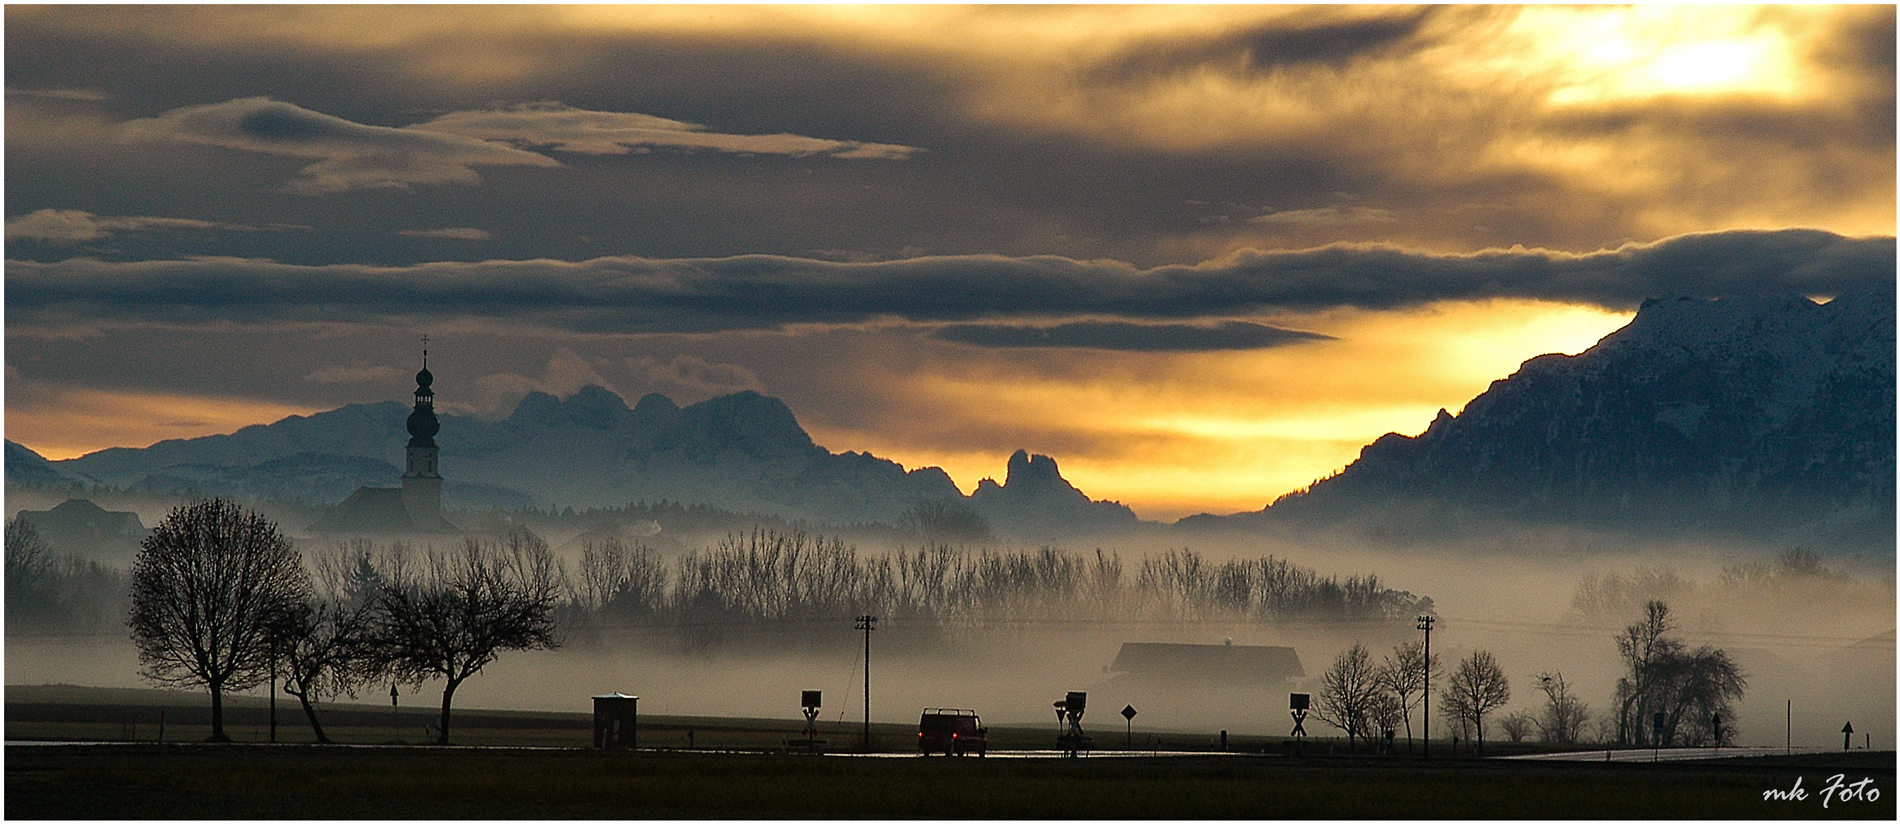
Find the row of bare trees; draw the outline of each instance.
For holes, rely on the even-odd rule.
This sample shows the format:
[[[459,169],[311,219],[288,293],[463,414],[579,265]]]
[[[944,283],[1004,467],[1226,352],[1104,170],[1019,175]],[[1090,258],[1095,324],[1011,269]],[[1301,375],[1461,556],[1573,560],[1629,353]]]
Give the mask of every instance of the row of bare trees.
[[[822,620],[869,611],[898,620],[949,627],[968,627],[1036,620],[1170,620],[1387,622],[1430,610],[1430,600],[1382,586],[1376,576],[1330,577],[1275,557],[1214,562],[1186,548],[1144,558],[1131,576],[1117,554],[1098,550],[1084,554],[1047,547],[1034,550],[968,550],[940,544],[882,553],[864,553],[841,540],[797,531],[759,530],[728,535],[709,549],[681,556],[669,567],[653,549],[612,539],[584,545],[568,600],[576,626],[666,624],[694,627]]]
[[[1440,687],[1442,672],[1437,654],[1427,659],[1421,642],[1405,642],[1375,664],[1367,647],[1357,642],[1339,655],[1323,676],[1314,709],[1315,717],[1347,733],[1350,747],[1360,737],[1375,741],[1379,735],[1405,727],[1408,752],[1415,743],[1412,725],[1414,709],[1419,709],[1429,687],[1437,687],[1437,711],[1468,737],[1475,728],[1477,745],[1482,752],[1486,717],[1510,701],[1510,683],[1491,654],[1479,649],[1463,660]]]
[[[5,524],[4,580],[6,629],[9,633],[25,631],[102,632],[123,623],[128,582],[124,571],[71,553],[54,551],[31,523],[18,516]]]
[[[386,681],[419,684],[440,678],[444,683],[437,741],[447,743],[455,688],[506,650],[550,649],[560,644],[553,613],[562,594],[563,576],[545,542],[522,531],[495,543],[469,539],[457,548],[419,551],[398,544],[377,549],[361,543],[339,548],[315,560],[315,579],[292,543],[268,519],[226,500],[208,500],[177,508],[148,535],[133,566],[129,626],[145,678],[161,685],[203,687],[210,692],[213,740],[226,740],[221,703],[225,692],[251,688],[282,675],[285,692],[298,697],[319,742],[328,743],[315,709],[316,701]]]
[[[1627,746],[1697,746],[1729,744],[1736,732],[1734,704],[1743,698],[1747,677],[1724,651],[1705,645],[1692,650],[1674,636],[1676,625],[1665,602],[1649,601],[1640,619],[1613,638],[1627,670],[1614,687],[1615,716],[1604,721],[1603,740]],[[1437,709],[1462,737],[1475,742],[1481,754],[1486,735],[1486,719],[1511,700],[1510,682],[1491,653],[1478,649],[1461,661],[1440,688],[1437,656],[1426,662],[1420,642],[1407,642],[1375,664],[1365,645],[1357,643],[1339,655],[1322,677],[1314,715],[1346,733],[1350,743],[1405,725],[1408,749],[1412,746],[1412,712],[1429,684],[1437,698]],[[1535,731],[1543,743],[1565,745],[1583,742],[1592,712],[1561,673],[1544,672],[1534,682],[1544,701],[1536,711],[1512,713],[1499,721],[1511,741],[1521,741]]]

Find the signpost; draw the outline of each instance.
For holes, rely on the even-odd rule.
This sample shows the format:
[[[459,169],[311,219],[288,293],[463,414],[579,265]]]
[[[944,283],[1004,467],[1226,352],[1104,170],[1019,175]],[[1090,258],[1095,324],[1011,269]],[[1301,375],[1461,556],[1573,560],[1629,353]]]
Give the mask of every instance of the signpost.
[[[1843,750],[1851,749],[1851,736],[1854,730],[1850,722],[1843,726],[1842,732],[1844,735],[1844,743]]]
[[[1664,733],[1665,723],[1665,715],[1661,712],[1655,712],[1652,717],[1653,739],[1653,761],[1659,760],[1659,751]]]
[[[1310,694],[1300,693],[1290,693],[1289,706],[1291,715],[1296,724],[1290,734],[1296,741],[1301,751],[1303,752],[1304,740],[1307,734],[1303,727],[1304,720],[1307,716],[1310,705]]]
[[[822,704],[822,690],[802,690],[801,695],[801,701],[802,711],[807,723],[804,732],[804,749],[809,752],[817,752],[819,748],[816,732],[815,722],[820,712]]]
[[[1135,708],[1130,704],[1125,706],[1121,713],[1127,722],[1126,740],[1124,745],[1132,747],[1132,719],[1138,714]]]
[[[1067,693],[1065,699],[1054,703],[1059,721],[1066,716],[1068,727],[1058,738],[1058,747],[1062,749],[1065,757],[1076,757],[1079,751],[1089,749],[1093,740],[1084,733],[1081,722],[1086,706],[1086,692],[1072,691]]]

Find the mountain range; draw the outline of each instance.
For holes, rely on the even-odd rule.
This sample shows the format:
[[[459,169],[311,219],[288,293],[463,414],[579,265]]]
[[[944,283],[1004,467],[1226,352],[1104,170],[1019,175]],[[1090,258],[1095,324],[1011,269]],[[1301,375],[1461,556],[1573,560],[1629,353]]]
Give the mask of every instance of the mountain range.
[[[1251,528],[1267,524],[1375,524],[1382,532],[1453,533],[1482,522],[1567,525],[1669,536],[1736,537],[1811,544],[1811,548],[1893,552],[1895,537],[1895,292],[1877,289],[1818,303],[1799,296],[1647,300],[1631,323],[1576,356],[1553,354],[1533,358],[1453,414],[1443,410],[1419,436],[1386,435],[1363,448],[1358,459],[1340,472],[1257,512],[1224,518],[1198,517],[1182,522],[1187,527]]]
[[[1184,531],[1368,526],[1380,534],[1451,535],[1478,525],[1539,524],[1676,536],[1741,536],[1834,549],[1893,552],[1895,535],[1895,296],[1892,289],[1841,295],[1824,304],[1799,297],[1648,300],[1629,324],[1580,354],[1534,357],[1453,414],[1444,410],[1418,435],[1385,434],[1339,472],[1256,512],[1188,517],[1175,526]],[[531,392],[504,421],[440,415],[445,500],[450,507],[615,506],[662,499],[823,523],[902,523],[928,504],[967,506],[1004,537],[1047,538],[1145,527],[1125,505],[1091,499],[1062,478],[1053,458],[1016,451],[1002,483],[986,479],[965,497],[939,467],[910,469],[867,453],[833,453],[814,443],[782,401],[750,391],[684,406],[652,393],[631,406],[607,389],[592,385],[565,399]],[[355,405],[216,435],[50,461],[7,441],[6,481],[20,486],[93,485],[335,503],[360,486],[395,486],[409,407],[390,401]]]
[[[965,504],[1003,535],[1041,537],[1107,530],[1137,523],[1133,512],[1119,503],[1092,501],[1062,478],[1053,458],[1019,451],[1009,458],[1004,482],[985,479],[967,499],[940,467],[909,470],[894,462],[861,452],[833,453],[814,443],[782,401],[749,390],[682,407],[663,395],[648,394],[631,407],[607,388],[588,385],[566,400],[532,392],[501,422],[441,413],[439,435],[445,504],[452,508],[544,506],[619,507],[635,501],[709,503],[727,510],[834,524],[900,522],[927,503]],[[388,459],[403,455],[409,407],[389,401],[355,405],[206,437],[165,441],[143,449],[112,448],[65,461],[47,461],[19,444],[7,441],[7,482],[32,486],[99,485],[156,492],[284,498],[333,505],[361,486],[394,487],[402,470]]]

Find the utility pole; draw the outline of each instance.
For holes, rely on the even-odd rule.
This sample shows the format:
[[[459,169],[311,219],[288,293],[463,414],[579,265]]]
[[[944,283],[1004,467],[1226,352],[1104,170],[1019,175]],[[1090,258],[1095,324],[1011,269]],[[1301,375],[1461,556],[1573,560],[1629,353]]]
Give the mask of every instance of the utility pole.
[[[1435,618],[1427,615],[1417,617],[1417,627],[1424,632],[1424,647],[1422,659],[1422,665],[1424,673],[1421,703],[1423,719],[1423,757],[1429,758],[1430,746],[1429,724],[1430,720],[1429,703],[1429,691],[1431,676],[1430,635]]]
[[[875,624],[878,619],[874,616],[867,614],[856,617],[855,629],[864,632],[864,659],[865,663],[864,684],[864,697],[863,750],[868,753],[871,748],[871,742],[869,712],[870,693],[869,684],[869,675],[870,633],[875,630]]]

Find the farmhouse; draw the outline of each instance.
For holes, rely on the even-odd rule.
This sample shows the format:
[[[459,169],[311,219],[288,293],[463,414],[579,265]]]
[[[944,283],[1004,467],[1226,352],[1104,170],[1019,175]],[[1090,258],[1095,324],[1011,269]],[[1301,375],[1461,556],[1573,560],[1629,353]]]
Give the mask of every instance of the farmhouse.
[[[46,511],[21,510],[16,517],[35,528],[51,550],[89,556],[135,554],[148,532],[135,512],[109,511],[88,499],[72,498]]]

